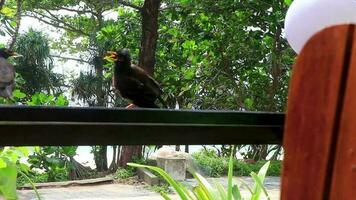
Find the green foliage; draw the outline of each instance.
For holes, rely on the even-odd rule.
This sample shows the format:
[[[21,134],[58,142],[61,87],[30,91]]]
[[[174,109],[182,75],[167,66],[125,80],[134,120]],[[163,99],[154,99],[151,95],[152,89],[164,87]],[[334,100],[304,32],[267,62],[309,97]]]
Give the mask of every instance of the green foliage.
[[[118,168],[118,169],[115,173],[115,178],[118,179],[126,179],[134,176],[135,174],[135,170],[131,168],[125,169],[127,168]]]
[[[207,151],[204,150],[200,152],[197,152],[192,155],[199,169],[201,169],[204,174],[210,177],[219,177],[227,175],[228,169],[228,162],[229,162],[227,157],[219,157],[215,151],[211,150]],[[233,160],[234,168],[234,176],[249,176],[251,172],[256,172],[268,161],[259,161],[255,163],[248,163],[238,160]],[[281,172],[282,161],[270,161],[270,166],[269,170],[267,174],[269,176],[280,176]]]
[[[233,154],[231,154],[229,161],[228,186],[227,190],[223,187],[221,183],[216,182],[215,185],[211,185],[206,179],[199,174],[193,171],[190,172],[198,182],[198,186],[197,186],[190,190],[184,186],[180,183],[174,180],[172,177],[159,167],[155,167],[130,163],[128,164],[129,166],[145,168],[149,169],[157,173],[166,180],[177,193],[181,200],[233,200],[241,200],[242,196],[238,185],[234,185],[232,181],[233,163]],[[253,188],[246,184],[243,184],[243,187],[246,187],[251,194],[250,200],[257,200],[261,199],[262,192],[268,199],[270,199],[266,190],[263,184],[269,165],[269,161],[259,170],[258,174],[252,172],[251,175],[254,181]],[[161,194],[164,199],[172,199],[164,192],[166,191],[161,191]]]
[[[165,93],[171,95],[167,98],[172,105],[179,104],[181,108],[252,110],[284,111],[287,92],[287,82],[289,78],[289,69],[293,61],[294,55],[281,34],[285,14],[287,7],[282,0],[268,3],[257,1],[240,1],[228,0],[220,1],[209,0],[205,1],[183,1],[176,3],[180,9],[170,9],[161,16],[159,45],[157,55],[157,71],[158,79],[164,86]]]
[[[52,95],[47,95],[43,93],[35,93],[27,103],[27,105],[32,106],[36,106],[40,105],[47,106],[68,106],[69,103],[65,96],[62,95],[62,94],[56,97],[55,97]]]
[[[205,175],[212,177],[219,177],[227,174],[228,164],[228,159],[225,157],[218,157],[214,150],[210,150],[212,151],[205,151],[197,152],[192,155],[199,168],[202,170]]]
[[[18,174],[22,174],[20,175],[28,179],[27,173],[28,175],[29,171],[29,167],[25,164],[20,161],[20,159],[28,157],[29,153],[27,148],[23,147],[6,147],[4,148],[0,148],[0,197],[4,197],[4,198],[9,200],[13,200],[17,199],[16,191],[17,179]],[[36,189],[35,189],[34,185],[32,185],[34,188],[38,199],[40,199]]]
[[[124,179],[135,176],[136,174],[136,168],[131,166],[127,166],[126,168],[118,168],[116,172],[115,173],[115,178],[120,179]],[[134,157],[133,157],[132,161],[139,164],[147,164],[147,160],[141,157],[140,158]]]
[[[46,182],[64,181],[68,180],[68,173],[72,167],[71,162],[71,158],[75,156],[77,147],[75,146],[69,147],[71,146],[65,147],[56,147],[52,146],[50,147],[46,147],[36,148],[34,154],[29,156],[28,162],[31,164],[31,168],[43,170],[44,172],[48,174],[48,178]]]
[[[16,19],[16,2],[14,1],[6,1],[4,6],[1,8],[0,13],[0,36],[10,35],[14,32],[14,28],[15,28],[17,24]]]
[[[152,191],[158,193],[164,193],[168,194],[166,193],[171,193],[172,191],[169,186],[168,184],[164,184],[162,185],[158,185],[148,186],[147,188]]]
[[[17,179],[17,186],[20,187],[28,183],[29,183],[29,179],[34,183],[44,183],[48,181],[48,173],[41,173],[33,171],[31,172],[29,172],[27,176],[28,176],[28,178],[20,174]]]
[[[16,61],[16,72],[20,74],[23,80],[22,84],[20,84],[21,91],[29,95],[41,92],[46,92],[47,94],[54,93],[54,94],[62,92],[61,86],[63,85],[63,76],[59,74],[53,73],[53,60],[50,54],[49,40],[43,33],[31,29],[25,33],[20,35],[17,40],[14,50],[24,56]]]

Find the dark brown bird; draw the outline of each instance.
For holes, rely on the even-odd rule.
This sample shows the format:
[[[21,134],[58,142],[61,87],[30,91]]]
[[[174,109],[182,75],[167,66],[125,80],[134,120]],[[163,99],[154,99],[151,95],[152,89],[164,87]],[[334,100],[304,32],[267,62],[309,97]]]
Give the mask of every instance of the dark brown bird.
[[[8,49],[4,48],[0,48],[0,97],[10,98],[12,96],[12,92],[15,87],[15,80],[14,82],[15,76],[15,71],[14,66],[7,61],[7,58],[15,56],[20,56],[20,55]]]
[[[115,63],[113,80],[113,84],[116,90],[118,90],[123,98],[126,98],[132,101],[134,105],[144,108],[159,108],[155,103],[157,99],[166,107],[167,107],[165,103],[161,97],[162,91],[158,83],[149,75],[141,68],[133,65],[131,65],[131,57],[129,52],[127,49],[123,49],[116,52],[108,52],[107,58],[112,59]]]

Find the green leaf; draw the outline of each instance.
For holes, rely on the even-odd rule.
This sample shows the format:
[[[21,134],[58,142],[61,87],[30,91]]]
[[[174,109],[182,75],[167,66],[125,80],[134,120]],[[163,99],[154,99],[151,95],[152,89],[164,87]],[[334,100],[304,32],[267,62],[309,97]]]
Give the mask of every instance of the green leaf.
[[[251,175],[255,182],[255,184],[257,184],[259,188],[261,188],[268,200],[270,200],[270,198],[267,191],[264,186],[262,181],[260,179],[256,173],[252,172]],[[258,198],[256,196],[256,200],[260,199],[259,198],[259,195]]]
[[[67,106],[68,104],[68,100],[64,97],[65,96],[61,94],[61,95],[58,96],[56,102],[56,106]]]
[[[170,196],[169,198],[168,195],[162,192],[161,195],[165,200],[171,200]]]
[[[234,198],[234,200],[242,200],[242,196],[240,192],[240,190],[237,185],[234,185],[232,189],[232,193]]]
[[[15,16],[16,12],[16,10],[5,6],[5,7],[2,8],[0,12],[1,13],[5,15],[6,16],[11,17]]]
[[[75,146],[63,146],[62,149],[64,154],[69,157],[74,157],[76,155],[77,147]]]
[[[10,24],[12,27],[16,27],[17,26],[17,22],[13,20],[13,21],[10,22]]]
[[[198,182],[199,183],[199,187],[204,191],[204,193],[207,197],[207,199],[209,199],[213,200],[218,199],[218,196],[211,185],[204,177],[199,174],[194,172],[190,172]]]
[[[215,200],[210,198],[209,198],[206,193],[204,189],[200,186],[200,185],[196,187],[193,189],[195,196],[196,194],[197,199],[202,200]]]
[[[233,186],[232,182],[233,172],[233,166],[234,162],[233,164],[234,153],[236,150],[236,146],[233,146],[232,151],[230,156],[228,172],[228,187],[227,200],[232,200],[233,193],[232,192]]]
[[[221,200],[223,200],[227,199],[227,195],[225,194],[227,194],[225,189],[224,188],[221,183],[217,182],[215,182],[215,185],[219,193],[220,197]]]
[[[249,194],[253,195],[254,192],[253,191],[249,185],[244,181],[241,179],[240,178],[241,185],[251,193]]]
[[[30,167],[25,164],[21,163],[19,165],[21,171],[27,174],[28,174],[31,169],[30,168]]]
[[[29,151],[27,147],[17,147],[15,148],[19,153],[20,151],[23,157],[28,157],[29,153]]]
[[[41,152],[41,148],[39,146],[35,146],[34,148],[34,152],[39,153]]]
[[[195,69],[191,68],[190,68],[186,70],[185,70],[184,74],[184,78],[187,80],[192,80],[195,76]]]
[[[22,99],[26,97],[26,94],[21,92],[20,90],[14,90],[13,93],[13,97],[20,99]]]
[[[266,174],[270,164],[270,161],[266,162],[259,171],[258,175],[256,176],[260,179],[258,180],[262,183],[255,182],[255,186],[254,184],[252,199],[250,200],[259,200],[260,198],[261,193],[264,188],[263,187],[263,183],[265,179]],[[255,173],[253,172],[252,171],[251,176],[254,177]],[[262,188],[261,186],[262,184]]]
[[[293,0],[284,0],[284,3],[289,6],[292,4]]]
[[[246,107],[246,108],[251,109],[253,108],[253,100],[249,98],[248,98],[246,99],[245,99],[244,103]]]
[[[5,160],[0,157],[0,168],[4,168],[7,167],[7,162],[6,164]]]
[[[155,167],[143,165],[133,163],[129,163],[126,165],[134,167],[146,168],[156,172],[157,173],[163,177],[175,190],[178,194],[182,200],[189,200],[189,194],[188,196],[182,188],[182,185],[181,185],[175,181],[172,177],[159,167]]]
[[[2,194],[3,195],[5,199],[12,200],[18,199],[17,198],[16,189],[17,169],[15,165],[8,165],[8,166],[4,168],[0,168],[0,194]]]
[[[188,5],[189,4],[191,0],[180,0],[180,3],[183,5]]]

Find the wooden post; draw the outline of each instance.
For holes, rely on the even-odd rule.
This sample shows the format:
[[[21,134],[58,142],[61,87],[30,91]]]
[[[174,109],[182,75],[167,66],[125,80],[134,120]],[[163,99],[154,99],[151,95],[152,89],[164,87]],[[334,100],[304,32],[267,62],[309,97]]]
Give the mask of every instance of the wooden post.
[[[351,90],[356,81],[356,52],[352,52],[354,29],[354,25],[343,25],[326,29],[313,37],[303,49],[293,70],[293,76],[291,82],[284,139],[285,155],[283,171],[281,200],[302,200],[347,199],[354,199],[356,188],[355,182],[351,183],[355,178],[356,169],[351,162],[355,161],[356,149],[356,127],[352,126],[352,122],[356,123],[356,117],[351,116],[356,107],[356,91]],[[346,198],[336,198],[343,194]],[[347,189],[348,193],[344,193]]]
[[[352,43],[352,51],[350,61],[350,65],[347,82],[344,103],[342,110],[340,128],[339,134],[337,142],[335,161],[333,172],[331,196],[331,199],[354,199],[356,195],[356,117],[355,113],[356,109],[356,45],[356,31],[355,31]]]

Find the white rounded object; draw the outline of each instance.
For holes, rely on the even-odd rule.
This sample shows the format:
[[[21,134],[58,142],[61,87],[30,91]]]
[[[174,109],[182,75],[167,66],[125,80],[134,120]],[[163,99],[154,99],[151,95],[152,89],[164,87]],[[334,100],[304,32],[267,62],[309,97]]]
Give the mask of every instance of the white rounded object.
[[[285,31],[286,37],[289,43],[294,50],[299,53],[307,42],[313,35],[322,30],[328,27],[336,25],[345,24],[356,24],[356,0],[294,0],[287,13],[285,23]]]

